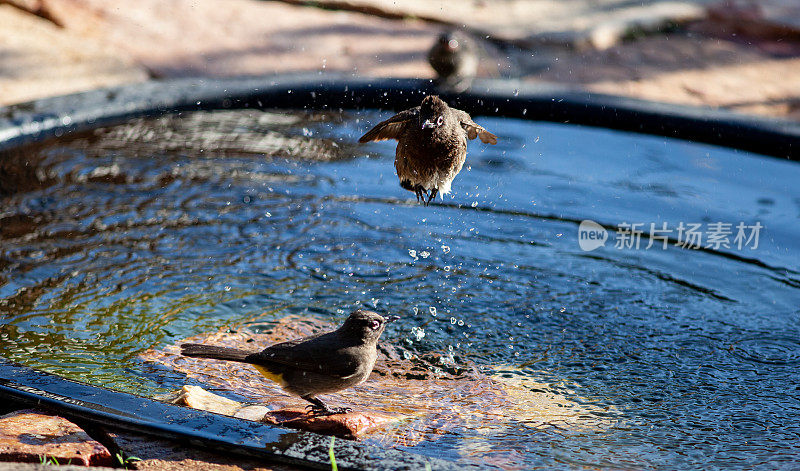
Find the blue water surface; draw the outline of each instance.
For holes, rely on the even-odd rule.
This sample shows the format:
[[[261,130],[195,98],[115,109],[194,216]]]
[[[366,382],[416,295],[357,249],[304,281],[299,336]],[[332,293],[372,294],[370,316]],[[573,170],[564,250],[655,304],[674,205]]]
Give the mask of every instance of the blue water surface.
[[[79,380],[150,396],[176,387],[178,379],[146,368],[137,354],[226,326],[245,326],[295,313],[337,320],[356,305],[403,316],[398,328],[386,332],[386,342],[408,345],[417,352],[454,352],[459,361],[488,368],[503,367],[549,381],[563,394],[598,410],[615,410],[612,426],[599,430],[528,429],[510,424],[504,433],[486,436],[467,429],[453,430],[436,442],[416,445],[413,450],[450,459],[481,460],[491,455],[509,454],[508,467],[526,469],[797,469],[800,464],[800,217],[800,165],[788,161],[678,140],[568,125],[477,117],[478,122],[500,136],[496,147],[471,141],[467,163],[447,196],[426,208],[399,186],[393,167],[394,142],[355,145],[358,137],[387,114],[373,112],[333,114],[279,113],[243,109],[144,120],[42,145],[15,156],[37,170],[26,174],[36,185],[4,194],[0,224],[0,351],[5,357]],[[586,251],[579,242],[579,225],[586,220],[597,222],[607,234],[605,245]],[[680,247],[680,226],[695,224],[703,238],[699,248]],[[667,240],[649,237],[651,226],[670,230]],[[640,237],[626,237],[619,228],[636,223]],[[736,242],[739,224],[751,239]],[[425,328],[425,338],[414,337],[412,328]],[[728,244],[710,244],[711,232]],[[463,442],[480,444],[465,452]]]

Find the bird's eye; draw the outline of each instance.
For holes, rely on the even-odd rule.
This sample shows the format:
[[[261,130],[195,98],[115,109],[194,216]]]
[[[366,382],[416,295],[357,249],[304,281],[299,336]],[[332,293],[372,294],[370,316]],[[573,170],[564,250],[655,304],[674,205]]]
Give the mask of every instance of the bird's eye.
[[[372,330],[376,330],[380,327],[381,323],[380,322],[376,320],[372,320],[370,323],[370,327]]]
[[[440,126],[442,125],[444,121],[444,117],[443,116],[439,116],[437,120],[437,125]]]

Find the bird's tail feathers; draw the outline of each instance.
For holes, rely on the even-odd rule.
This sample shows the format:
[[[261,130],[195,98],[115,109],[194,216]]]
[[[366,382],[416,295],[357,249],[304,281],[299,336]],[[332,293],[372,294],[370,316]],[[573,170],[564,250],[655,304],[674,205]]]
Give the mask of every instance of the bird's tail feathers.
[[[252,353],[242,350],[232,348],[192,343],[181,344],[181,354],[185,356],[203,358],[241,362],[245,362],[245,358]]]

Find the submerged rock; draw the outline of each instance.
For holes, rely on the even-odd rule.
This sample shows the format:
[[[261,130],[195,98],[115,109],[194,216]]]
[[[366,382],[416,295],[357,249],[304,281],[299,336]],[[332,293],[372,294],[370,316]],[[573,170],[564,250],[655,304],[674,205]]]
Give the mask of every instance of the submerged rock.
[[[307,409],[299,407],[289,407],[273,410],[265,406],[240,403],[209,392],[200,387],[187,385],[181,389],[161,398],[169,402],[215,413],[297,429],[309,431],[351,439],[355,439],[390,422],[398,418],[374,412],[352,412],[327,416],[312,416]]]
[[[159,399],[169,402],[215,413],[297,429],[309,431],[351,439],[355,439],[398,418],[374,412],[353,412],[319,417],[311,415],[305,408],[295,407],[287,407],[274,410],[262,405],[244,404],[209,392],[200,387],[188,385]]]
[[[364,413],[360,412],[352,412],[321,417],[310,416],[304,408],[286,408],[268,412],[261,421],[290,428],[295,428],[344,438],[355,439],[364,435],[387,424],[398,420],[400,418],[373,412]]]
[[[378,360],[369,380],[356,387],[321,397],[331,407],[350,407],[354,412],[329,418],[301,419],[306,403],[302,400],[288,395],[276,384],[265,379],[253,368],[246,364],[182,357],[177,345],[145,352],[142,358],[183,373],[189,378],[257,401],[264,409],[249,414],[248,418],[341,436],[351,433],[355,437],[369,436],[370,440],[389,446],[410,446],[423,441],[436,440],[451,430],[466,427],[488,434],[497,434],[511,425],[540,430],[550,428],[581,430],[604,430],[614,423],[615,411],[595,406],[579,397],[567,397],[548,384],[533,377],[531,372],[503,366],[487,369],[487,374],[479,367],[456,357],[432,353],[420,355],[384,341],[379,348]],[[289,316],[270,325],[271,329],[263,333],[229,331],[189,338],[185,342],[199,342],[258,351],[273,343],[329,330],[333,327],[314,319]],[[248,414],[237,402],[222,398],[220,405],[230,416]],[[184,387],[182,394],[200,409],[208,398],[205,394],[186,394],[192,387]],[[270,412],[260,415],[267,408]]]

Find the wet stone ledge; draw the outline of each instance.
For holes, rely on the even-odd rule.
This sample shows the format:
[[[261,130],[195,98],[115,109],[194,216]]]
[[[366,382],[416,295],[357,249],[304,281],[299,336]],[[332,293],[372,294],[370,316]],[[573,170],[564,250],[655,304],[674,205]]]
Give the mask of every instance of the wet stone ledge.
[[[175,392],[162,399],[172,403],[207,411],[284,427],[330,435],[348,439],[356,439],[397,420],[397,417],[372,411],[353,411],[343,414],[338,414],[327,416],[313,416],[303,407],[285,407],[273,410],[265,406],[240,403],[209,392],[198,386],[185,386],[180,390]]]
[[[618,411],[602,409],[583,400],[565,396],[554,386],[521,373],[510,365],[497,365],[490,369],[484,369],[457,356],[436,352],[417,352],[383,341],[379,346],[378,359],[370,379],[361,385],[321,397],[331,407],[352,407],[351,413],[325,418],[310,418],[304,414],[305,402],[284,392],[275,384],[265,379],[253,368],[245,364],[180,356],[178,345],[145,352],[139,357],[144,361],[185,375],[186,383],[200,384],[221,394],[232,394],[249,402],[246,406],[239,402],[209,393],[197,386],[188,386],[159,399],[231,416],[329,435],[368,440],[384,447],[411,447],[423,442],[437,442],[451,430],[466,427],[477,429],[487,434],[500,433],[509,426],[521,426],[533,432],[554,427],[577,431],[604,430],[614,423]],[[333,325],[311,317],[287,316],[257,327],[254,331],[224,331],[190,338],[183,341],[233,347],[256,351],[278,342],[330,330]],[[505,465],[500,456],[496,460],[485,458],[487,465]]]
[[[27,409],[10,413],[0,417],[0,461],[22,462],[48,464],[91,466],[110,466],[114,465],[112,456],[107,448],[92,438],[80,427],[64,418],[45,414],[35,410]]]

